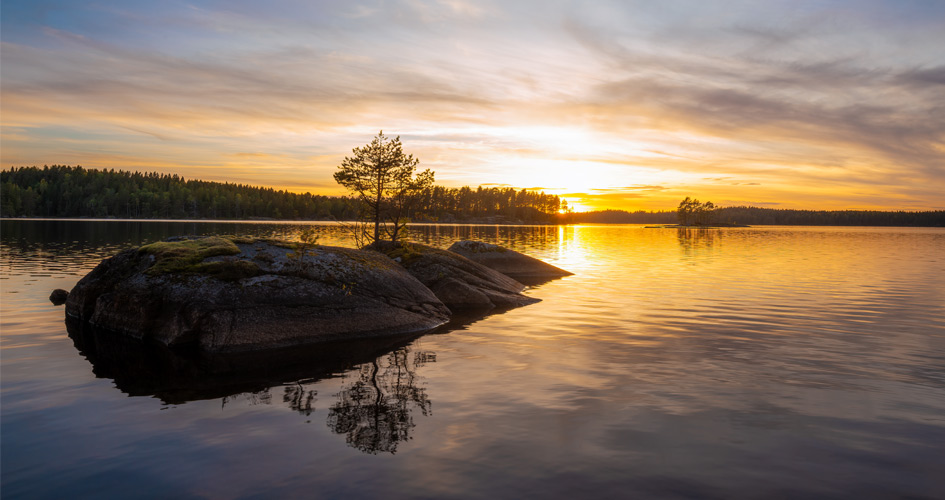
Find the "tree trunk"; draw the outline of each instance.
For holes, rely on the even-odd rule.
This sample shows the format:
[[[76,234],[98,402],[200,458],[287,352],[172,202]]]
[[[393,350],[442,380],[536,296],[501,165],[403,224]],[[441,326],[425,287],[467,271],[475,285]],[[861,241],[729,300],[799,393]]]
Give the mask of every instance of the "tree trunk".
[[[381,209],[382,193],[383,185],[379,179],[378,186],[378,192],[375,203],[374,210],[374,242],[379,241],[379,235],[380,237],[379,229],[381,218]]]

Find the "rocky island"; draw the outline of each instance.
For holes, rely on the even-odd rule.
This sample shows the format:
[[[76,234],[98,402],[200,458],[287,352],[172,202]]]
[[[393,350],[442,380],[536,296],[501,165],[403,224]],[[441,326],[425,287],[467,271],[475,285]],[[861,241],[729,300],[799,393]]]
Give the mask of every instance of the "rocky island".
[[[517,307],[540,301],[538,299],[522,295],[525,285],[503,274],[454,252],[416,243],[395,243],[383,242],[374,244],[370,248],[384,253],[396,261],[428,288],[445,304],[451,309],[487,308],[496,307]]]
[[[572,273],[542,261],[498,245],[478,241],[464,240],[455,243],[449,247],[449,251],[515,279],[532,281],[571,275]]]
[[[175,238],[124,251],[102,262],[74,286],[66,300],[66,316],[102,329],[170,346],[195,345],[207,352],[260,350],[321,341],[398,335],[429,330],[449,321],[455,312],[472,308],[515,307],[539,301],[521,293],[525,286],[511,278],[453,252],[413,243],[382,244],[361,250],[277,240],[228,237]]]

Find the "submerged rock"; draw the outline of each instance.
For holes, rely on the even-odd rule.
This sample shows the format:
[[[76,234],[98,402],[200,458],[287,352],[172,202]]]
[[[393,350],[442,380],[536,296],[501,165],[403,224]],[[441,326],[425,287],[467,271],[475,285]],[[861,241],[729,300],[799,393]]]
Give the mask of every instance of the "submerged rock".
[[[125,251],[104,261],[75,285],[66,302],[66,314],[102,328],[142,339],[152,339],[166,345],[196,343],[205,351],[227,351],[260,349],[320,341],[425,331],[447,322],[450,311],[432,292],[392,260],[376,252],[324,246],[305,247],[286,241],[210,237],[167,241]]]
[[[64,304],[66,302],[69,292],[65,290],[61,289],[56,289],[49,295],[49,300],[56,306]]]
[[[537,302],[541,300],[520,294],[526,286],[511,278],[453,252],[417,243],[399,243],[380,242],[373,244],[370,248],[384,253],[399,263],[412,275],[425,285],[445,304],[452,310],[473,308],[516,307]]]
[[[455,243],[449,247],[449,251],[459,254],[468,259],[516,279],[551,278],[571,275],[574,274],[527,255],[496,245],[479,241],[463,240]]]

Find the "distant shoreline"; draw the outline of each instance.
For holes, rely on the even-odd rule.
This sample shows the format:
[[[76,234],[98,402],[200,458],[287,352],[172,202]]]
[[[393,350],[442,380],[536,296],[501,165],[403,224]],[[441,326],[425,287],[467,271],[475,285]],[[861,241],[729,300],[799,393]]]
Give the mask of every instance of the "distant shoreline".
[[[292,193],[256,186],[185,179],[176,175],[92,169],[55,165],[51,167],[23,167],[0,171],[0,217],[96,220],[264,221],[308,222],[351,221],[359,217],[358,201],[350,197]],[[480,185],[477,189],[433,186],[407,214],[408,219],[430,224],[525,225],[620,224],[674,225],[679,221],[677,209],[627,211],[615,209],[575,212],[559,196],[526,189],[487,187]],[[811,210],[746,206],[720,206],[703,213],[696,220],[713,225],[872,226],[895,227],[945,227],[945,210],[906,211],[900,210]]]
[[[659,225],[647,225],[646,228],[667,228],[690,229],[703,229],[726,228],[749,228],[753,226],[749,225],[736,224],[724,223],[719,223],[717,224],[693,225],[667,224]],[[787,226],[790,224],[781,224]],[[840,228],[844,226],[836,226]],[[829,225],[824,227],[830,227]]]
[[[348,224],[358,222],[354,220],[306,219],[277,219],[263,218],[241,219],[210,219],[200,218],[196,219],[146,218],[128,218],[110,217],[106,218],[84,217],[29,217],[25,216],[9,217],[0,217],[0,221],[14,220],[23,221],[61,221],[90,222],[190,222],[213,223],[263,223],[296,224],[319,223],[338,225]],[[410,225],[470,225],[493,226],[549,226],[570,225],[561,223],[519,222],[507,222],[459,221],[442,222],[428,221],[409,222]]]
[[[676,224],[650,224],[634,222],[613,222],[605,221],[540,223],[530,222],[513,223],[507,222],[497,223],[473,221],[457,221],[445,222],[419,221],[409,223],[415,226],[430,226],[435,225],[454,226],[458,225],[481,226],[507,226],[511,227],[534,226],[560,226],[633,225],[651,229],[706,229],[749,228],[761,226],[796,227],[877,227],[928,228],[945,227],[945,225],[905,225],[861,224],[780,224],[776,223],[768,224],[717,224],[684,226]],[[66,217],[21,217],[0,217],[0,221],[25,221],[100,222],[162,222],[185,223],[189,222],[200,223],[254,223],[297,224],[320,223],[330,225],[341,225],[356,222],[351,220],[340,221],[335,220],[270,219],[261,218],[249,219],[162,219],[118,218]]]

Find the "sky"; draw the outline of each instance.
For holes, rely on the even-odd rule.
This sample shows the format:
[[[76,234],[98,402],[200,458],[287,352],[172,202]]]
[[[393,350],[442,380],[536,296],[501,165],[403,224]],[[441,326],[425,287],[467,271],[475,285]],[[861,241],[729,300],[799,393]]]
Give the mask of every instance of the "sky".
[[[435,172],[438,185],[530,188],[561,195],[576,209],[658,210],[675,208],[685,195],[722,205],[750,205],[774,208],[921,210],[945,208],[945,0],[750,0],[496,1],[489,0],[321,1],[81,1],[5,0],[0,7],[0,167],[61,164],[179,174],[189,178],[242,183],[319,194],[343,194],[331,176],[344,158],[379,132],[400,137],[406,150]]]

